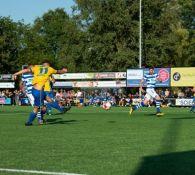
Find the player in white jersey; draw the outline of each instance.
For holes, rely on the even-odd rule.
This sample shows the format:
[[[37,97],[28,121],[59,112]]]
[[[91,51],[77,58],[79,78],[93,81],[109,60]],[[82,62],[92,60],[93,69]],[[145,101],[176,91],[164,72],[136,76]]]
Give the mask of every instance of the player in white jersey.
[[[28,98],[31,105],[34,106],[34,98],[32,94],[32,90],[33,86],[32,84],[33,78],[33,74],[29,73],[26,73],[22,74],[22,83],[25,89],[26,95]]]
[[[146,83],[146,93],[145,97],[143,101],[137,105],[130,108],[130,114],[131,116],[132,112],[140,108],[141,107],[147,106],[149,102],[155,99],[156,103],[156,115],[161,116],[165,114],[161,113],[160,107],[161,105],[161,101],[160,96],[156,93],[155,89],[156,83],[157,81],[161,82],[161,80],[157,73],[156,75],[154,72],[154,68],[149,68],[149,74],[145,74],[143,79],[141,80],[140,84],[140,88],[142,92],[144,91],[142,87],[143,87],[144,80]]]
[[[30,103],[33,108],[34,105],[34,96],[32,94],[33,85],[32,84],[34,76],[32,73],[25,73],[23,74],[22,75],[22,85],[24,86],[26,95],[27,96]],[[37,114],[37,116],[39,124],[42,124],[42,118],[40,110]],[[24,68],[28,68],[32,66],[25,66],[27,67],[22,67]]]

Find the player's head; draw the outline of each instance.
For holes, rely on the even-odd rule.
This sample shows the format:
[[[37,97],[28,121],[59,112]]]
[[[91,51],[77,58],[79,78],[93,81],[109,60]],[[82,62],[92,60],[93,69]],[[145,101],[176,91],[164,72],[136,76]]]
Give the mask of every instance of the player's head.
[[[151,67],[149,69],[149,74],[152,74],[150,75],[154,74],[154,69],[155,68]]]
[[[28,67],[28,65],[24,65],[23,64],[22,69],[27,69]]]
[[[50,66],[51,65],[49,60],[46,59],[42,61],[42,65],[45,66]]]
[[[31,64],[27,64],[29,65],[23,65],[22,68],[24,69],[28,69],[32,67],[34,65]]]

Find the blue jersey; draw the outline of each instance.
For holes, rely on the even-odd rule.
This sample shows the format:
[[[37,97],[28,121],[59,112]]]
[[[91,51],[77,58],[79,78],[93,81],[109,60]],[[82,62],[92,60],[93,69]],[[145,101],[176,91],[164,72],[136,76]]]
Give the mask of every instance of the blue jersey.
[[[28,94],[32,94],[32,90],[33,86],[32,84],[33,78],[33,74],[29,73],[26,73],[22,75],[22,82],[24,83],[25,87],[25,92]]]
[[[158,74],[154,74],[150,75],[151,74],[146,74],[144,75],[144,79],[146,82],[146,87],[149,88],[155,88],[156,82],[157,82]]]

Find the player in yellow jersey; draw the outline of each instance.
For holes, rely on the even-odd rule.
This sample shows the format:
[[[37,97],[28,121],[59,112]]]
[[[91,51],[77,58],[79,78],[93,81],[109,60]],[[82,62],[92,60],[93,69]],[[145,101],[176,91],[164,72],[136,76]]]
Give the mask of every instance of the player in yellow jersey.
[[[30,68],[21,70],[13,75],[16,80],[16,78],[17,76],[25,73],[33,73],[34,76],[32,84],[33,84],[32,94],[34,97],[34,107],[33,112],[30,113],[28,121],[24,124],[27,126],[33,125],[32,124],[33,120],[35,119],[40,108],[40,111],[44,103],[44,100],[47,100],[46,95],[44,91],[44,88],[47,82],[53,73],[54,74],[62,74],[67,72],[67,70],[68,69],[64,68],[61,70],[56,70],[51,67],[49,61],[45,60],[42,65],[37,65],[33,66]]]

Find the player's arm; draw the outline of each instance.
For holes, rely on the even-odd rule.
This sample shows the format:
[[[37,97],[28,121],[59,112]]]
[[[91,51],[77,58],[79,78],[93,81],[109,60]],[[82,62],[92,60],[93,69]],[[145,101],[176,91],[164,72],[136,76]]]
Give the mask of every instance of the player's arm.
[[[55,83],[55,80],[53,76],[51,76],[50,79],[51,82],[54,83]]]
[[[31,73],[32,72],[30,68],[26,68],[28,69],[24,69],[19,71],[14,74],[13,73],[13,78],[16,79],[18,75],[20,75],[26,73]]]
[[[67,72],[67,68],[64,68],[60,70],[57,70],[57,74],[63,74]]]
[[[144,80],[143,78],[140,82],[140,88],[141,92],[144,92],[143,86]]]

